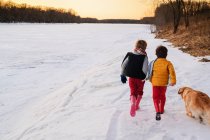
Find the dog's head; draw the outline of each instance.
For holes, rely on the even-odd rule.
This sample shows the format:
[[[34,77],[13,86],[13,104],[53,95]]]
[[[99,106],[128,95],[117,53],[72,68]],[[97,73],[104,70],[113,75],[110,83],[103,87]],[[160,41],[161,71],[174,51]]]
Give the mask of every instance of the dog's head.
[[[179,89],[178,94],[180,94],[183,99],[184,97],[185,95],[186,97],[186,93],[187,95],[189,91],[192,90],[191,88],[187,87],[183,87]]]

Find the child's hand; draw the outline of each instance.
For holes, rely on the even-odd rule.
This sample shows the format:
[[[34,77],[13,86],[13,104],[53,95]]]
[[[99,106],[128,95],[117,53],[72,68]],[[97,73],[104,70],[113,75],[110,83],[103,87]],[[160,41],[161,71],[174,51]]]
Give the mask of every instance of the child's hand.
[[[120,75],[121,79],[121,81],[124,85],[125,84],[127,80],[126,76],[122,75]]]
[[[174,86],[176,84],[174,83],[170,83],[169,86]]]

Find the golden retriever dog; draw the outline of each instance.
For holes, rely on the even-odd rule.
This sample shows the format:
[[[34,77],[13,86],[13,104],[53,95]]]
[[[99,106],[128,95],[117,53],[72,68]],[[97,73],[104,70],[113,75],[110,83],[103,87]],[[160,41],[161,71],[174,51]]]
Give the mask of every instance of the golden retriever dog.
[[[185,103],[186,113],[188,116],[196,119],[200,120],[200,123],[209,124],[210,124],[210,99],[208,95],[199,91],[194,90],[191,88],[187,87],[183,87],[179,89],[178,94],[180,94]]]

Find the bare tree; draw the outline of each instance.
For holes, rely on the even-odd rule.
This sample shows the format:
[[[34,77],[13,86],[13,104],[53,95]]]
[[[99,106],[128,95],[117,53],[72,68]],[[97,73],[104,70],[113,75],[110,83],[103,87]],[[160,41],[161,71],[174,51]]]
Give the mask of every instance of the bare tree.
[[[177,31],[180,23],[182,10],[182,0],[178,0],[172,1],[173,0],[168,0],[169,3],[172,9],[173,15],[173,28],[174,26],[173,33],[175,34]]]
[[[190,24],[189,19],[189,10],[191,6],[191,2],[192,4],[191,0],[187,0],[186,2],[183,0],[181,1],[183,8],[183,12],[185,24],[185,27],[188,28]]]

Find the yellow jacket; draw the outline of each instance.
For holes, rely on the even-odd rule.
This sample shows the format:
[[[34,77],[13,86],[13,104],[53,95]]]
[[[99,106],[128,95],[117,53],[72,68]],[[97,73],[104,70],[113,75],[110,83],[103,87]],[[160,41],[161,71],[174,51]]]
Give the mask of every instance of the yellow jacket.
[[[176,76],[174,68],[171,62],[167,60],[164,58],[158,58],[154,63],[153,67],[152,72],[151,82],[153,86],[167,86],[169,82],[169,78],[170,79],[170,83],[175,84],[176,84]]]

